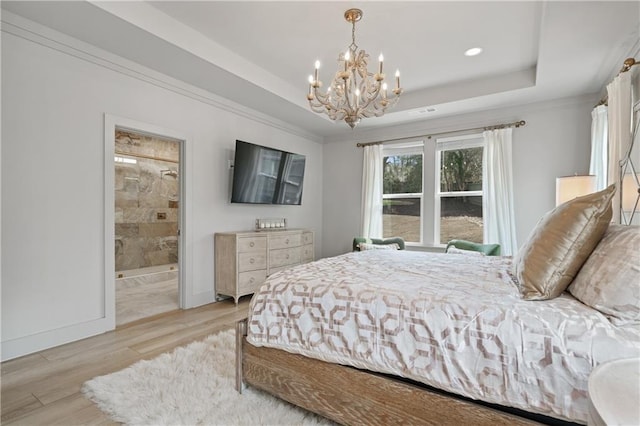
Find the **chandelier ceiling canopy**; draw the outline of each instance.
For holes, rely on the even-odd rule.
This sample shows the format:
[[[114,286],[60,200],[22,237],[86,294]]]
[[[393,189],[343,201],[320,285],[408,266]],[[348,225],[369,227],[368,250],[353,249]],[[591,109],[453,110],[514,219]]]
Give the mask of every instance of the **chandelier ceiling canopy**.
[[[367,68],[369,56],[364,50],[359,50],[355,42],[355,23],[362,18],[362,11],[358,9],[348,9],[344,15],[346,21],[352,24],[352,41],[346,52],[341,52],[338,57],[338,70],[325,92],[321,90],[323,84],[318,77],[320,62],[316,61],[314,74],[309,76],[309,91],[307,96],[311,109],[317,113],[325,113],[333,120],[344,120],[352,129],[360,122],[361,118],[376,117],[382,116],[388,108],[396,104],[402,91],[399,70],[395,74],[395,88],[388,94],[388,88],[383,71],[383,55],[380,53],[378,68],[376,73],[369,72]]]

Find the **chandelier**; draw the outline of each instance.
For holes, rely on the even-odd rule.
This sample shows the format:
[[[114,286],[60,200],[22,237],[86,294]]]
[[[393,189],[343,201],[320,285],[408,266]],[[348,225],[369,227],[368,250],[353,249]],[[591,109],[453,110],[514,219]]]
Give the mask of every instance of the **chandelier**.
[[[341,52],[338,58],[338,69],[326,92],[321,91],[322,83],[318,78],[320,62],[316,60],[314,75],[309,75],[309,91],[307,96],[311,109],[317,113],[325,113],[333,120],[344,120],[352,129],[360,122],[361,118],[376,117],[382,116],[387,108],[396,104],[402,91],[400,84],[400,75],[398,69],[395,74],[395,88],[391,90],[392,96],[388,95],[388,88],[383,71],[383,55],[380,53],[377,73],[373,74],[367,70],[369,55],[363,50],[359,50],[355,42],[355,23],[362,18],[362,11],[358,9],[349,9],[344,14],[345,19],[352,24],[352,42],[345,53]]]

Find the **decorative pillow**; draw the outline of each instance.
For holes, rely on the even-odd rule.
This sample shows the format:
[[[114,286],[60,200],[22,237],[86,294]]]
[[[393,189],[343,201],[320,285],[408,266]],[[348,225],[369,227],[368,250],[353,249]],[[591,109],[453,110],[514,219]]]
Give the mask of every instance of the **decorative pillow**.
[[[383,238],[376,238],[354,237],[352,244],[353,251],[359,251],[359,244],[362,243],[371,244],[375,244],[379,245],[382,244],[386,244],[397,243],[400,251],[405,249],[405,242],[403,238],[399,237],[392,237],[381,239]]]
[[[400,248],[398,244],[397,243],[385,244],[377,244],[363,243],[359,243],[359,248],[361,251],[370,250],[399,250]]]
[[[569,288],[571,294],[583,303],[611,317],[611,322],[617,325],[640,322],[640,227],[619,225],[612,224],[596,248],[586,261]]]
[[[545,300],[557,297],[567,288],[580,268],[597,245],[609,225],[612,214],[611,200],[615,191],[615,184],[604,190],[571,200],[558,206],[541,218],[537,225],[514,259],[513,272],[519,284],[523,300]]]
[[[452,246],[447,249],[446,253],[455,254],[459,254],[471,256],[479,256],[481,257],[486,255],[482,252],[477,251],[473,250],[467,250],[459,249],[453,246]]]

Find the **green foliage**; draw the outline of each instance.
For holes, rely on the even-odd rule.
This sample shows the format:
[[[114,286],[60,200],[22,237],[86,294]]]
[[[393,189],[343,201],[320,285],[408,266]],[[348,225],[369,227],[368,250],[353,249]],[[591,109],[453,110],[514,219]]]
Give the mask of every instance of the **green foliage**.
[[[389,194],[412,193],[422,193],[422,187],[423,159],[421,154],[413,154],[411,155],[403,155],[387,156],[383,158],[384,167],[383,172],[383,194]]]
[[[481,190],[482,186],[482,165],[483,147],[478,147],[443,151],[441,155],[441,183],[441,192]],[[423,156],[419,153],[409,155],[399,155],[387,156],[383,158],[384,167],[383,174],[383,190],[385,194],[421,193],[423,178]]]
[[[482,160],[483,148],[480,147],[455,150],[442,151],[441,156],[441,192],[480,190],[482,183]]]

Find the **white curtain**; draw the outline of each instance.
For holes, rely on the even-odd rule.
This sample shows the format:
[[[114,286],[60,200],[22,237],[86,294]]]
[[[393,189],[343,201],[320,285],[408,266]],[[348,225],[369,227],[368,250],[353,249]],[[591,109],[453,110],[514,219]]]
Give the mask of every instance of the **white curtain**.
[[[383,169],[382,144],[364,146],[363,176],[362,181],[362,231],[361,236],[368,238],[382,238],[383,233],[382,208],[383,184]]]
[[[607,171],[608,167],[607,165],[608,159],[607,151],[608,147],[607,140],[608,131],[607,106],[600,105],[592,110],[591,143],[591,150],[590,169],[589,174],[596,176],[596,190],[599,191],[606,188],[608,175]]]
[[[617,190],[613,198],[613,216],[612,221],[615,223],[621,223],[620,210],[620,161],[625,158],[631,144],[632,132],[631,72],[622,72],[607,87],[608,99],[608,184],[616,184]]]
[[[500,243],[502,250],[502,255],[515,255],[518,249],[516,239],[513,194],[512,149],[512,128],[507,128],[483,132],[484,143],[483,164],[483,217],[484,243]]]

